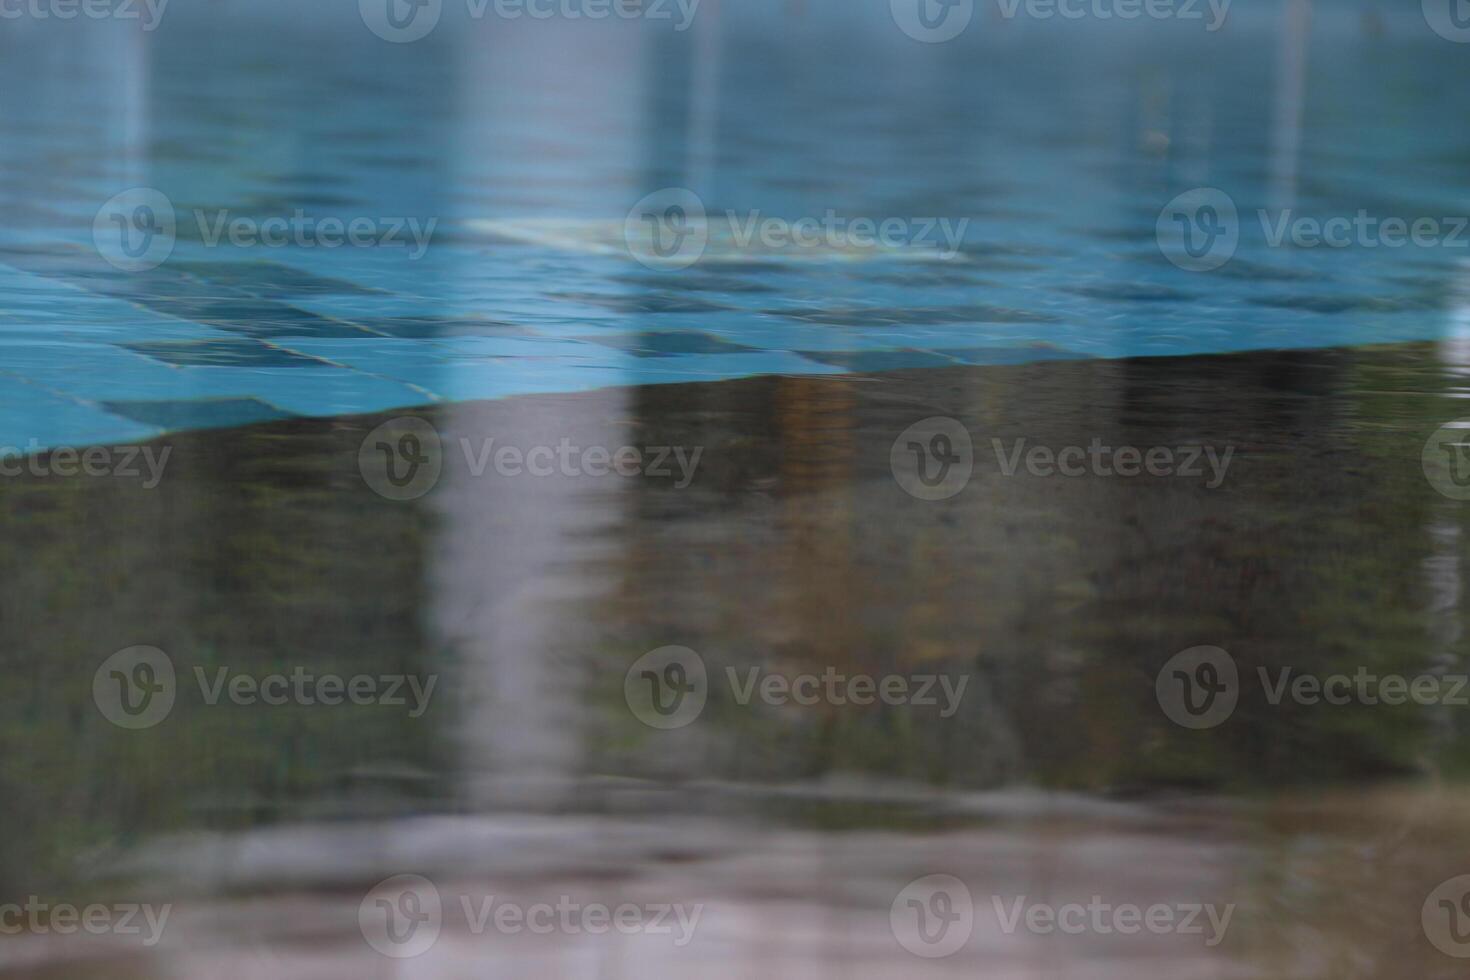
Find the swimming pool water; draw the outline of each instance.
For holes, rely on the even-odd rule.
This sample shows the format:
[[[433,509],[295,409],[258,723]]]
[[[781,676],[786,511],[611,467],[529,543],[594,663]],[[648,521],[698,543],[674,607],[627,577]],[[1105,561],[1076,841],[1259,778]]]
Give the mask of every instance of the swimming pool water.
[[[142,439],[173,430],[622,385],[1068,358],[1108,358],[1377,343],[1456,336],[1463,329],[1470,234],[1431,246],[1271,247],[1257,213],[1450,219],[1470,212],[1470,136],[1458,124],[1470,63],[1417,16],[1367,20],[1358,7],[1319,6],[1306,30],[1287,30],[1290,5],[1241,5],[1218,33],[1181,23],[1083,24],[984,19],[950,44],[919,44],[895,28],[883,3],[853,16],[825,2],[710,7],[683,33],[659,23],[544,21],[446,22],[422,42],[392,45],[372,35],[353,9],[296,17],[234,4],[174,11],[151,33],[129,24],[0,24],[0,342],[0,446],[19,449]],[[691,269],[650,268],[613,246],[634,203],[664,188],[689,188],[713,215],[967,222],[953,260],[914,262],[903,252],[853,261],[826,248],[774,252],[716,243]],[[1203,273],[1177,267],[1161,251],[1155,228],[1170,199],[1198,187],[1220,188],[1239,209],[1239,248],[1226,266]],[[312,232],[284,248],[207,241],[218,220],[299,217],[433,228],[427,248],[323,247]],[[177,214],[177,241],[161,266],[120,269],[100,255],[93,226],[114,196],[138,187],[157,191]]]

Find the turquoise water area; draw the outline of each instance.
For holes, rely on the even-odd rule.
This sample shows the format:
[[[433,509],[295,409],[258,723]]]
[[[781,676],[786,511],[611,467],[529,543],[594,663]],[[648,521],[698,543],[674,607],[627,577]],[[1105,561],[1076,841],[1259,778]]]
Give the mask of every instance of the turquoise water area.
[[[1469,234],[1433,246],[1271,247],[1256,213],[1444,219],[1470,212],[1470,137],[1456,108],[1470,73],[1465,47],[1436,36],[1414,9],[1389,18],[1355,5],[1318,5],[1309,23],[1292,28],[1289,5],[1238,3],[1221,31],[1186,22],[1084,23],[1002,19],[983,3],[970,30],[949,44],[921,44],[897,29],[885,3],[706,4],[686,32],[661,22],[463,20],[452,13],[423,41],[393,45],[371,34],[352,3],[287,14],[274,4],[177,5],[152,32],[130,23],[0,24],[0,282],[0,445],[11,450],[144,439],[167,431],[611,386],[772,375],[1363,344],[1454,337],[1463,329]],[[968,221],[958,255],[942,263],[720,252],[685,270],[650,268],[598,243],[616,237],[636,201],[671,186],[692,189],[712,214]],[[1165,259],[1154,230],[1163,206],[1196,186],[1222,189],[1239,209],[1239,249],[1223,268],[1193,273]],[[435,223],[427,248],[322,247],[312,233],[285,247],[209,244],[206,230],[225,218]],[[93,226],[112,198],[137,187],[162,193],[177,215],[177,242],[162,265],[121,270],[100,255]],[[551,218],[576,231],[552,240],[523,232]]]

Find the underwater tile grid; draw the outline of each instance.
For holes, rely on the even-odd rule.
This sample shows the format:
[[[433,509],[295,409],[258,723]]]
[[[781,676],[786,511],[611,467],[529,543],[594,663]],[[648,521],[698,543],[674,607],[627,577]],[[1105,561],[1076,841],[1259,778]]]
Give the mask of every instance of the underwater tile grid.
[[[444,109],[442,91],[479,82],[478,68],[410,61],[386,88],[349,54],[322,73],[265,72],[252,48],[170,47],[165,34],[142,52],[149,83],[143,94],[116,94],[118,64],[36,64],[17,49],[0,82],[56,80],[46,96],[0,109],[8,144],[0,152],[0,372],[0,445],[11,451],[148,438],[168,431],[625,385],[1081,358],[1111,358],[1368,344],[1458,337],[1464,326],[1467,259],[1451,248],[1272,248],[1254,219],[1288,181],[1294,206],[1311,214],[1464,215],[1466,139],[1442,121],[1450,95],[1417,87],[1429,63],[1439,79],[1470,76],[1453,44],[1386,46],[1370,70],[1343,76],[1329,54],[1324,73],[1339,102],[1366,107],[1369,117],[1306,107],[1295,164],[1284,177],[1268,131],[1271,86],[1239,84],[1261,73],[1260,46],[1219,36],[1214,81],[1201,92],[1176,78],[1180,104],[1157,118],[1138,119],[1150,82],[1127,78],[1084,88],[1105,54],[1039,64],[1025,45],[987,61],[930,65],[951,88],[1023,74],[1032,86],[966,86],[986,138],[959,135],[942,121],[959,107],[891,88],[858,65],[831,65],[799,91],[740,50],[754,41],[732,33],[721,72],[716,126],[698,166],[679,166],[687,104],[664,93],[623,100],[595,125],[555,73],[533,80],[537,112],[480,117],[475,106]],[[618,238],[629,206],[654,190],[692,184],[712,214],[945,217],[968,224],[951,261],[800,259],[716,250],[685,271],[651,269],[602,245]],[[208,242],[202,228],[220,214],[261,218],[302,211],[339,217],[405,215],[436,224],[420,259],[399,248],[241,247]],[[1225,187],[1241,211],[1240,245],[1229,265],[1193,273],[1169,263],[1155,238],[1160,211],[1173,196],[1199,186]],[[138,186],[159,189],[178,212],[178,238],[166,263],[140,272],[115,269],[94,246],[93,223],[110,197]],[[1193,149],[1192,118],[1210,116],[1219,143]],[[309,97],[352,95],[335,114],[313,113]],[[112,132],[131,109],[150,118],[143,133]],[[1157,70],[1183,71],[1191,52],[1171,49]],[[658,54],[679,72],[695,55],[676,46]],[[533,229],[553,217],[563,233],[539,239]],[[439,131],[455,132],[468,151],[449,149]]]

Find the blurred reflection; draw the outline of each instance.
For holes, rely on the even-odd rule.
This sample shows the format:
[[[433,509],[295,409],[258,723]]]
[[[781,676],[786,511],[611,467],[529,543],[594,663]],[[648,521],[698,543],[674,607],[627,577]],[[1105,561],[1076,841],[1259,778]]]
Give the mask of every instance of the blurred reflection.
[[[1278,209],[1295,207],[1297,202],[1297,183],[1301,144],[1301,127],[1308,54],[1308,37],[1312,9],[1311,0],[1288,0],[1283,5],[1283,20],[1277,69],[1279,74],[1272,142],[1272,206]]]
[[[108,895],[139,888],[180,901],[175,933],[156,952],[183,975],[246,976],[263,957],[228,953],[240,935],[294,971],[322,955],[324,975],[382,966],[355,935],[356,895],[392,873],[427,874],[444,892],[533,896],[567,888],[587,901],[672,896],[708,902],[706,931],[690,947],[517,940],[451,929],[421,967],[448,977],[491,954],[523,972],[573,962],[703,971],[735,954],[815,976],[840,962],[884,976],[907,961],[886,937],[887,904],[909,880],[942,870],[1002,895],[1062,900],[1101,888],[1117,903],[1183,895],[1238,904],[1235,940],[1209,956],[1173,941],[1045,943],[985,927],[953,967],[1004,961],[1057,973],[1116,954],[1118,970],[1231,971],[1247,961],[1304,955],[1296,929],[1363,965],[1402,957],[1405,935],[1326,895],[1301,905],[1302,878],[1354,888],[1369,854],[1377,890],[1426,894],[1457,860],[1459,793],[1399,781],[1458,770],[1463,738],[1430,710],[1271,704],[1252,686],[1226,726],[1196,733],[1171,725],[1154,701],[1153,674],[1176,651],[1204,641],[1227,647],[1250,677],[1257,667],[1421,672],[1429,650],[1457,651],[1464,618],[1454,597],[1464,521],[1398,460],[1455,400],[1436,397],[1449,379],[1428,347],[1372,351],[928,371],[849,379],[763,379],[450,406],[430,415],[447,447],[442,483],[418,504],[385,501],[360,481],[357,447],[377,421],[295,422],[172,440],[180,465],[155,492],[106,482],[6,481],[5,620],[18,635],[49,641],[12,655],[7,760],[0,772],[12,813],[0,872],[13,890]],[[100,657],[125,642],[156,642],[184,674],[219,663],[257,672],[300,659],[319,671],[441,673],[443,696],[418,720],[390,708],[207,706],[191,693],[159,728],[121,738],[92,708],[85,679]],[[1252,433],[1220,490],[1190,480],[1008,477],[986,456],[991,438],[1044,444],[1222,442]],[[753,668],[789,678],[830,668],[850,673],[937,671],[972,683],[952,718],[909,706],[739,704],[726,677]],[[705,462],[684,490],[672,478],[474,473],[458,441],[478,447],[703,445]],[[965,419],[980,448],[975,479],[952,501],[908,503],[888,469],[891,437],[928,410]],[[713,678],[705,713],[676,733],[649,730],[622,700],[623,673],[643,652],[673,643],[699,651]],[[303,906],[289,921],[215,906],[265,889]],[[759,952],[747,945],[774,920],[803,922],[811,943]],[[1169,803],[1177,792],[1244,788],[1261,791],[1253,804]],[[63,841],[53,826],[64,811],[75,827]],[[1103,795],[1037,794],[1030,785]],[[1304,803],[1322,783],[1345,787]]]
[[[1438,260],[1249,256],[1208,281],[1165,266],[1150,236],[1160,205],[1183,183],[1235,180],[1243,204],[1354,201],[1366,185],[1401,205],[1430,169],[1379,167],[1438,155],[1434,200],[1454,200],[1463,149],[1426,110],[1393,143],[1363,137],[1357,97],[1416,107],[1413,86],[1383,86],[1408,56],[1347,80],[1323,129],[1307,129],[1313,5],[1289,0],[1240,25],[1246,39],[1214,62],[1199,39],[1120,49],[1007,21],[965,46],[928,51],[792,2],[780,32],[733,3],[710,8],[690,38],[539,24],[439,34],[414,53],[327,31],[277,39],[239,3],[219,28],[61,55],[6,38],[39,83],[0,109],[9,130],[7,266],[76,295],[0,317],[49,343],[38,307],[112,352],[160,326],[217,331],[241,362],[201,365],[190,348],[128,374],[25,362],[38,392],[85,377],[89,401],[242,402],[287,393],[277,358],[292,345],[354,363],[355,379],[411,384],[419,409],[385,408],[350,386],[317,415],[166,436],[174,463],[156,492],[117,480],[0,479],[0,619],[8,636],[0,698],[0,895],[175,901],[174,931],[154,950],[102,937],[55,944],[35,930],[0,946],[0,972],[16,976],[902,976],[917,968],[966,977],[1440,976],[1446,967],[1413,914],[1465,855],[1464,726],[1451,710],[1270,701],[1259,671],[1404,673],[1463,669],[1465,512],[1427,483],[1417,461],[1428,432],[1466,412],[1460,270]],[[301,251],[246,267],[191,259],[134,276],[114,276],[83,248],[98,185],[164,178],[182,201],[266,214],[301,203],[444,214],[450,245],[419,266]],[[717,207],[976,216],[962,265],[743,262],[671,276],[586,247],[649,189],[691,186]],[[420,959],[383,957],[366,934],[363,907],[424,922],[426,895],[363,904],[385,878],[425,875],[455,915],[465,899],[703,904],[702,929],[686,948],[650,935],[511,935],[453,920]],[[1216,949],[1183,936],[1055,935],[1005,928],[995,909],[1086,901],[1102,893],[1113,903],[1214,902],[1235,906],[1231,936]],[[420,716],[389,705],[207,704],[194,680],[223,668],[256,677],[305,666],[322,675],[438,677],[438,695]],[[1092,446],[1230,448],[1228,480],[1006,473],[1007,451]],[[94,702],[94,671],[113,652],[144,643],[166,651],[183,683],[173,712],[154,729],[122,731]],[[1154,685],[1169,658],[1197,645],[1227,649],[1249,684],[1225,725],[1196,731],[1170,721]],[[934,416],[955,420],[973,437],[975,474],[952,498],[922,500],[896,480],[890,451],[901,432]],[[693,650],[708,673],[708,702],[686,727],[664,731],[640,716],[623,684],[640,657],[670,645]],[[430,423],[442,446],[443,477],[422,499],[393,500],[363,474],[363,442],[393,416]],[[741,698],[744,677],[781,685],[832,674],[964,683],[951,708]],[[974,932],[951,959],[922,960],[896,914],[955,912],[907,888],[942,873],[971,889]],[[584,240],[520,248],[473,222],[480,218],[582,221]],[[562,446],[612,457],[624,446],[691,469],[630,474],[561,467]],[[196,372],[230,368],[229,398]]]

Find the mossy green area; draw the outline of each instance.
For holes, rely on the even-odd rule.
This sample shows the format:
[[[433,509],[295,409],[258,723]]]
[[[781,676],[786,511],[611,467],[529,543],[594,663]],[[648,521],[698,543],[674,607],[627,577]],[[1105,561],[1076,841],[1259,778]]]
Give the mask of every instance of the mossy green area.
[[[1426,438],[1463,411],[1458,380],[1432,344],[1375,348],[917,371],[831,378],[769,378],[524,398],[419,411],[443,437],[444,478],[417,501],[385,500],[362,478],[358,448],[385,417],[293,421],[165,437],[171,461],[157,489],[123,477],[17,477],[0,480],[0,737],[1,893],[48,893],[145,840],[173,832],[495,807],[496,794],[471,789],[503,769],[673,788],[691,780],[800,785],[849,776],[960,791],[1027,785],[1133,798],[1191,793],[1261,795],[1465,774],[1470,758],[1464,707],[1271,703],[1259,674],[1465,673],[1464,565],[1467,506],[1436,492],[1420,464]],[[687,488],[656,476],[534,479],[468,471],[460,443],[703,447],[700,468]],[[835,668],[848,674],[968,677],[965,695],[952,716],[912,705],[741,705],[726,678],[755,668],[788,677]],[[1226,478],[1005,475],[992,445],[1087,446],[1095,437],[1118,447],[1207,445],[1235,451]],[[198,679],[230,675],[438,676],[434,700],[419,718],[400,705],[209,704]],[[672,734],[645,727],[623,701],[624,673],[644,652],[673,643],[698,651],[710,669],[710,702],[696,723]],[[889,449],[906,426],[937,414],[960,420],[975,439],[975,473],[961,494],[937,503],[911,498],[892,477]],[[1241,670],[1240,704],[1225,724],[1195,732],[1172,723],[1157,703],[1154,678],[1173,654],[1199,644],[1227,649]],[[94,672],[111,653],[138,644],[165,650],[177,669],[177,704],[163,723],[137,732],[113,726],[93,703]],[[897,804],[777,804],[774,816],[831,827],[929,823]],[[521,690],[515,665],[535,665],[536,683]]]

